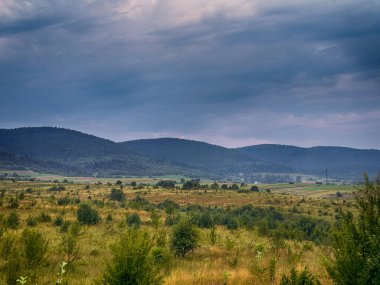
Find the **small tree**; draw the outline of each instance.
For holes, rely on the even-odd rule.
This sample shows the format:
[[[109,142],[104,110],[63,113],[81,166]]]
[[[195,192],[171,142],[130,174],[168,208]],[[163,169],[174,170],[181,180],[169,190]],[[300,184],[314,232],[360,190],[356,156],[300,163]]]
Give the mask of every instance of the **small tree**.
[[[259,187],[257,185],[254,185],[249,189],[254,192],[259,192]]]
[[[283,274],[280,283],[280,285],[321,285],[321,284],[311,273],[310,274],[306,268],[302,271],[299,273],[293,268],[291,272],[289,277],[284,275]]]
[[[40,266],[41,266],[46,259],[48,248],[48,244],[47,240],[43,237],[41,233],[27,229],[25,229],[22,234],[21,238],[21,242],[23,247],[23,255],[27,269],[28,269],[35,273],[35,270]]]
[[[80,226],[78,222],[71,224],[69,229],[67,233],[63,234],[62,237],[61,247],[63,252],[65,256],[65,261],[69,268],[73,266],[73,262],[79,258],[79,254],[80,248],[78,240],[81,232],[81,230]]]
[[[333,235],[333,253],[335,258],[331,263],[327,265],[327,269],[334,282],[339,285],[354,284],[358,285],[371,284],[380,284],[380,260],[379,256],[380,242],[380,173],[374,182],[370,181],[367,175],[364,176],[365,182],[363,186],[359,187],[355,196],[358,209],[358,216],[356,220],[350,212],[343,214],[342,224],[337,229]]]
[[[7,219],[6,220],[6,224],[8,228],[12,229],[16,229],[18,228],[20,223],[20,219],[17,213],[13,211],[9,214],[9,215]]]
[[[77,217],[78,221],[82,224],[90,225],[94,225],[96,224],[100,221],[100,217],[96,209],[92,208],[89,204],[81,204],[78,209],[77,213]]]
[[[189,220],[181,220],[173,229],[171,243],[171,247],[175,255],[184,257],[187,253],[194,250],[198,246],[199,236],[198,230],[195,228]]]
[[[122,202],[125,200],[125,195],[122,190],[118,189],[114,189],[114,187],[111,191],[110,198],[109,196],[110,200],[112,200]]]
[[[141,220],[139,215],[137,213],[133,213],[133,214],[127,216],[127,222],[128,226],[133,227],[139,228],[141,224]]]
[[[153,241],[149,234],[137,229],[130,228],[123,234],[119,238],[111,247],[113,255],[112,261],[108,265],[103,277],[102,283],[112,285],[129,284],[152,285],[163,284],[163,276],[159,265],[155,263],[154,257],[152,253]]]

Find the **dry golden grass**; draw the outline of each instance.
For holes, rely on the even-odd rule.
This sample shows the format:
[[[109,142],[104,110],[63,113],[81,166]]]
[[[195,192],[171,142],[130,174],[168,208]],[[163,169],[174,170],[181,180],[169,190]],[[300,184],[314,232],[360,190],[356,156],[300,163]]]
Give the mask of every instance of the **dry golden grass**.
[[[310,272],[316,275],[323,284],[332,284],[323,266],[323,257],[329,254],[324,247],[307,242],[298,242],[288,241],[274,254],[272,240],[259,236],[256,232],[243,229],[229,231],[222,227],[217,227],[217,245],[211,245],[209,236],[210,230],[202,229],[200,246],[192,254],[185,258],[176,258],[171,272],[165,279],[165,284],[278,284],[282,274],[288,274],[292,267],[302,269],[307,266]],[[109,246],[124,226],[121,222],[125,220],[126,214],[135,212],[139,214],[144,224],[142,227],[154,234],[155,230],[149,223],[151,213],[141,210],[121,208],[118,202],[108,202],[108,195],[114,186],[105,184],[99,185],[92,184],[88,190],[83,183],[63,184],[67,190],[60,192],[51,192],[47,190],[55,184],[47,182],[20,182],[0,181],[0,189],[6,189],[6,196],[0,209],[0,215],[7,216],[12,210],[7,207],[7,198],[29,188],[34,189],[32,194],[25,193],[25,199],[21,201],[17,212],[21,218],[21,227],[14,232],[19,234],[26,226],[26,220],[29,215],[36,216],[43,212],[49,213],[53,219],[61,214],[65,220],[75,221],[76,205],[57,206],[56,200],[67,195],[72,198],[78,198],[82,201],[97,200],[106,202],[106,206],[98,209],[103,220],[97,225],[85,227],[80,238],[80,259],[75,262],[74,270],[69,271],[65,277],[69,284],[92,284],[100,278],[107,262],[111,257]],[[335,208],[351,209],[350,201],[345,198],[331,198],[338,188],[327,187],[327,189],[307,190],[310,185],[293,186],[285,185],[266,185],[263,187],[272,189],[272,193],[242,193],[226,190],[194,190],[190,191],[154,189],[151,187],[140,190],[134,190],[125,186],[124,191],[128,200],[135,198],[137,193],[150,202],[157,204],[169,198],[181,205],[197,204],[215,207],[236,207],[247,204],[260,207],[274,207],[284,211],[289,211],[295,207],[302,213],[332,221]],[[64,257],[60,249],[61,235],[59,229],[51,224],[39,223],[35,229],[43,233],[49,241],[49,250],[48,263],[41,273],[38,284],[49,284],[57,278],[58,267]],[[255,262],[263,268],[267,267],[271,258],[276,258],[276,271],[274,283],[268,281],[268,273],[259,274],[252,269]],[[261,246],[265,249],[261,258],[257,258],[256,248]],[[108,225],[105,221],[106,216],[111,213],[114,221]],[[172,228],[160,225],[160,229],[165,229],[169,237]],[[350,187],[341,187],[339,191],[349,194]],[[227,236],[235,244],[229,249],[226,240]],[[298,251],[300,258],[293,258]],[[165,212],[159,212],[163,217]],[[238,251],[238,258],[234,263]]]

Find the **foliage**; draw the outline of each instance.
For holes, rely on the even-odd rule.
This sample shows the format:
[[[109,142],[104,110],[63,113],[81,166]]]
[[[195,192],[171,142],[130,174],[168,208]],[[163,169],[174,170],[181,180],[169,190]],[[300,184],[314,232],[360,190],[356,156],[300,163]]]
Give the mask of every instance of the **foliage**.
[[[44,223],[51,222],[51,216],[48,214],[44,212],[41,212],[39,216],[37,218],[39,222]]]
[[[154,262],[157,266],[161,268],[167,273],[169,273],[173,265],[173,257],[169,250],[165,247],[159,246],[158,247],[154,247],[152,250],[152,254],[154,261]]]
[[[200,181],[194,180],[190,180],[186,181],[182,186],[182,189],[185,190],[200,189],[201,187],[200,183],[198,182]]]
[[[160,181],[156,184],[157,186],[162,188],[171,189],[175,188],[175,183],[176,185],[175,181],[169,180],[162,180]]]
[[[26,224],[27,222],[27,226],[31,227],[35,227],[37,224],[37,219],[34,217],[30,215],[27,217]]]
[[[163,283],[163,277],[160,266],[156,263],[152,253],[153,245],[153,241],[149,234],[137,229],[129,228],[124,234],[123,233],[111,247],[113,257],[110,263],[108,263],[105,273],[104,272],[102,283],[111,285],[130,284],[150,285],[161,284]]]
[[[62,216],[60,215],[58,216],[54,219],[53,224],[55,226],[62,226],[64,224],[64,220]]]
[[[7,219],[6,220],[6,224],[8,228],[13,229],[17,229],[19,227],[20,221],[19,215],[14,211],[12,211],[9,215]]]
[[[81,229],[79,223],[74,223],[72,224],[71,224],[67,233],[62,235],[61,248],[65,256],[65,264],[71,267],[72,269],[73,263],[73,262],[79,258],[79,253],[80,249],[79,242],[79,236],[81,232]]]
[[[111,188],[111,192],[109,197],[111,201],[112,200],[121,202],[125,201],[125,195],[121,189],[117,189],[113,188],[112,190]]]
[[[327,265],[327,269],[331,277],[336,284],[356,284],[360,285],[369,284],[380,284],[380,257],[379,253],[380,243],[380,173],[375,181],[371,182],[366,174],[364,186],[359,187],[356,197],[356,201],[358,209],[358,217],[355,219],[351,212],[344,213],[340,227],[338,227],[333,236],[333,252],[335,259],[333,262]]]
[[[46,258],[47,253],[48,249],[48,244],[47,240],[43,237],[41,233],[27,229],[22,232],[21,241],[23,248],[23,255],[26,264],[26,268],[32,270],[36,269],[38,266],[42,265]]]
[[[288,276],[282,275],[281,282],[280,280],[280,285],[321,285],[321,284],[311,273],[310,274],[306,268],[302,271],[299,273],[293,268],[290,273],[290,276]]]
[[[66,197],[59,198],[57,202],[57,205],[62,206],[69,205],[71,203],[71,199],[69,197],[65,196]]]
[[[58,190],[58,192],[66,190],[64,189],[66,188],[62,185],[55,185],[51,187],[47,190],[54,192],[57,192]]]
[[[127,216],[127,222],[128,226],[133,227],[139,228],[141,224],[141,220],[139,215],[137,213],[133,213],[133,214]]]
[[[250,190],[254,192],[259,192],[259,187],[256,185],[252,185],[254,186],[251,186]]]
[[[184,257],[189,252],[194,250],[198,245],[199,239],[199,235],[198,231],[189,220],[182,219],[174,228],[172,232],[171,247],[175,255]]]
[[[77,220],[82,224],[90,225],[94,225],[98,223],[100,221],[100,217],[99,214],[96,209],[95,209],[88,204],[80,204],[78,209],[77,212]]]

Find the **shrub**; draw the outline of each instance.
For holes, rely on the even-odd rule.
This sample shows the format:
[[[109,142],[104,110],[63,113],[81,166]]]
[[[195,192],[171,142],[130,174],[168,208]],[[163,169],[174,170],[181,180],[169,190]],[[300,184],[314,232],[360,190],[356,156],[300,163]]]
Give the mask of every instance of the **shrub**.
[[[31,270],[35,270],[38,267],[42,265],[46,258],[48,248],[48,244],[47,240],[43,237],[41,233],[27,229],[25,229],[22,234],[21,240],[23,248],[23,256],[25,259],[26,267]]]
[[[174,189],[175,187],[175,183],[176,185],[175,181],[169,180],[163,180],[159,181],[156,185],[156,186],[161,187],[167,189]]]
[[[122,190],[118,189],[114,189],[114,187],[111,191],[109,199],[112,200],[122,202],[125,200],[125,195]]]
[[[254,185],[249,189],[254,192],[259,192],[259,187],[257,185]]]
[[[65,189],[65,187],[61,185],[56,185],[51,187],[47,190],[49,191],[56,192],[64,191]]]
[[[77,212],[77,217],[78,221],[82,224],[90,225],[94,225],[98,223],[100,221],[100,217],[96,209],[92,208],[89,204],[80,204],[80,205]]]
[[[231,230],[235,230],[237,229],[239,225],[236,219],[234,218],[229,218],[227,221],[226,225],[227,229]]]
[[[232,190],[239,190],[239,186],[235,183],[231,185],[230,188]]]
[[[27,224],[27,226],[31,227],[35,227],[37,224],[37,219],[34,217],[29,215],[27,218],[26,222]]]
[[[139,228],[141,224],[141,220],[139,215],[137,213],[133,213],[133,214],[127,216],[127,222],[128,226],[133,227]]]
[[[14,209],[18,208],[19,207],[19,203],[17,199],[13,197],[10,198],[8,204],[9,202],[9,208]]]
[[[62,216],[57,216],[53,222],[53,225],[56,226],[62,226],[64,222],[64,220]]]
[[[171,243],[171,247],[175,255],[184,257],[187,253],[194,250],[198,245],[199,238],[199,234],[197,230],[190,221],[186,220],[181,220],[173,229]]]
[[[17,278],[19,278],[21,274],[22,266],[22,259],[19,251],[17,250],[13,250],[7,260],[3,269],[5,277],[6,284],[11,285],[16,285],[17,283]]]
[[[168,273],[172,267],[172,261],[173,259],[171,254],[167,248],[163,247],[154,247],[152,250],[152,254],[154,261],[155,264],[159,267],[163,269]]]
[[[66,221],[62,221],[64,222],[60,225],[60,232],[63,233],[64,233],[68,231],[71,224],[71,222],[67,220]]]
[[[137,229],[128,229],[125,233],[121,235],[115,243],[111,247],[113,257],[110,263],[108,263],[105,273],[104,272],[102,283],[113,285],[126,284],[157,285],[163,283],[163,277],[160,266],[156,263],[152,253],[153,245],[153,241],[149,234]]]
[[[312,274],[308,272],[306,268],[304,270],[299,273],[294,269],[292,269],[289,277],[284,275],[283,274],[280,282],[280,285],[319,285],[321,284]]]
[[[12,229],[16,229],[18,228],[20,223],[20,219],[17,213],[13,211],[14,212],[11,212],[6,220],[6,224],[8,228]]]
[[[107,223],[111,223],[113,221],[113,217],[111,213],[109,213],[106,217],[106,221]]]
[[[48,214],[44,212],[43,212],[37,217],[39,218],[37,218],[39,222],[45,223],[47,222],[51,222],[51,216]]]
[[[335,258],[326,266],[329,274],[335,284],[356,284],[360,285],[365,284],[380,284],[380,260],[379,256],[380,240],[380,173],[374,182],[370,181],[367,175],[365,175],[365,182],[363,186],[359,187],[355,196],[358,209],[358,216],[355,220],[351,212],[343,213],[343,219],[341,219],[341,225],[336,230],[333,236],[333,253]]]
[[[80,249],[78,240],[79,238],[80,228],[75,223],[70,226],[68,233],[67,233],[62,236],[61,248],[63,252],[65,257],[65,261],[69,267],[73,267],[73,262],[79,258],[79,253]]]
[[[57,202],[58,205],[61,206],[65,206],[70,204],[71,203],[71,199],[68,197],[61,197],[63,198],[59,198]]]
[[[192,216],[192,222],[198,226],[198,227],[205,228],[210,228],[214,226],[214,222],[209,212],[205,211],[201,211],[203,212],[196,213],[196,214]]]
[[[7,233],[9,234],[5,234],[0,240],[1,241],[0,246],[0,255],[2,259],[7,260],[8,260],[10,256],[16,245],[16,239],[14,235]]]

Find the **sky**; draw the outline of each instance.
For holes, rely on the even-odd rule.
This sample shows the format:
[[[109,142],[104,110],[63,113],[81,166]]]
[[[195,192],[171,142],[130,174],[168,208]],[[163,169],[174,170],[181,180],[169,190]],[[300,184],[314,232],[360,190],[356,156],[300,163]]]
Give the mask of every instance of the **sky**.
[[[332,145],[380,149],[380,0],[312,0],[296,1],[262,0],[258,1],[236,0],[132,0],[128,1],[56,0],[0,0],[0,128],[12,128],[29,126],[58,126],[77,130],[117,141],[145,138],[174,137],[199,140],[229,147],[235,147],[264,143],[287,144],[301,146]]]

